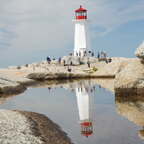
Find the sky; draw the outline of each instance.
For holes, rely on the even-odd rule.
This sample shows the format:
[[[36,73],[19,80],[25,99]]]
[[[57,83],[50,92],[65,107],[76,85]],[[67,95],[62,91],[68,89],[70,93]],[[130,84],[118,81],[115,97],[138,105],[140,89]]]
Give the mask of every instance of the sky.
[[[0,0],[0,68],[11,66],[9,65],[21,65],[40,61],[45,60],[47,56],[51,56],[51,58],[58,58],[66,55],[70,52],[73,52],[74,44],[74,23],[71,21],[76,18],[74,12],[81,5],[88,10],[88,19],[90,20],[89,27],[91,42],[91,46],[96,56],[97,52],[106,51],[109,57],[135,57],[134,53],[137,47],[141,44],[144,39],[144,0]]]

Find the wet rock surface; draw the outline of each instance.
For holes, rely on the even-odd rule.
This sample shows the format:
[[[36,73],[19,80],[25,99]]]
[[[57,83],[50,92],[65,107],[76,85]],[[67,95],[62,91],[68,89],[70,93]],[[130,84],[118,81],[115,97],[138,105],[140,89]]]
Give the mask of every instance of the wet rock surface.
[[[63,132],[59,126],[55,123],[49,119],[45,116],[41,114],[30,112],[20,111],[20,113],[24,115],[31,124],[31,129],[33,133],[36,137],[40,137],[41,141],[42,140],[44,144],[72,144],[72,142],[65,132]]]
[[[0,110],[0,128],[1,126],[0,135],[0,143],[12,143],[19,144],[23,143],[28,144],[32,143],[37,144],[72,144],[71,140],[68,137],[66,133],[62,131],[60,127],[56,124],[43,115],[36,113],[23,111],[5,110]]]
[[[26,87],[23,86],[16,82],[6,78],[0,77],[0,93],[17,93],[17,92],[26,90]]]

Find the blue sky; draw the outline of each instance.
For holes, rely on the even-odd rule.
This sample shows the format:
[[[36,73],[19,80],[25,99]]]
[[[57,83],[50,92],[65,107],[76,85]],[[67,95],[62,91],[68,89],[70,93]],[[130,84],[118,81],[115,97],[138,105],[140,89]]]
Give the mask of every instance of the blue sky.
[[[109,56],[118,57],[135,57],[134,54],[135,49],[137,48],[144,39],[144,0],[77,0],[60,0],[62,1],[54,0],[0,0],[0,67],[6,67],[10,65],[22,65],[26,63],[30,63],[39,61],[44,60],[47,55],[49,55],[53,58],[57,58],[66,55],[70,52],[73,52],[74,30],[74,23],[72,23],[72,19],[74,19],[74,10],[78,8],[80,4],[81,5],[88,10],[88,17],[91,21],[89,24],[90,33],[91,37],[92,48],[95,53],[99,51],[106,51]]]

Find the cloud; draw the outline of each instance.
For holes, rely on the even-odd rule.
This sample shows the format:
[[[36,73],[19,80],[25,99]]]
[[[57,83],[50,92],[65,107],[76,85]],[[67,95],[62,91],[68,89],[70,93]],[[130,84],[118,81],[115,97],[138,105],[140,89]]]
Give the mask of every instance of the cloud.
[[[106,0],[102,1],[98,0],[93,3],[93,7],[96,6],[96,10],[92,9],[91,13],[91,17],[93,21],[92,22],[92,27],[101,27],[105,29],[105,31],[99,31],[99,33],[95,36],[103,36],[103,33],[107,34],[119,26],[123,24],[127,23],[131,21],[139,20],[140,19],[144,19],[144,11],[143,13],[144,5],[144,0],[138,1],[132,1],[134,0],[128,1],[122,1],[118,2],[116,1],[112,2],[112,0],[110,1]]]
[[[144,11],[143,13],[144,5],[144,0],[137,0],[119,1],[119,2],[112,0],[88,0],[90,1],[82,0],[60,0],[62,1],[52,0],[0,0],[0,22],[1,20],[0,29],[0,50],[3,49],[3,51],[0,51],[0,59],[4,58],[4,55],[8,55],[13,61],[10,62],[16,63],[19,56],[31,61],[34,54],[41,58],[47,55],[46,52],[54,56],[63,55],[67,54],[70,50],[73,51],[73,46],[74,24],[71,22],[74,18],[74,11],[81,4],[88,9],[88,18],[91,20],[90,27],[93,38],[101,37],[109,33],[116,28],[122,24],[126,23],[140,19],[144,19]],[[27,55],[22,55],[26,53],[30,53]],[[43,52],[43,54],[39,54]]]

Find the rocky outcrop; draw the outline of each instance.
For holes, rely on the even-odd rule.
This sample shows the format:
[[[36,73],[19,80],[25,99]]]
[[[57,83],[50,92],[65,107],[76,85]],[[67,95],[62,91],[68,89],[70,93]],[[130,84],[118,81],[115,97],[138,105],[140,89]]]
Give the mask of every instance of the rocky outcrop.
[[[16,82],[6,78],[0,77],[0,93],[17,93],[21,91],[24,91],[26,88],[20,84]]]
[[[77,78],[87,78],[92,76],[89,74],[83,73],[85,72],[81,73],[68,73],[60,72],[58,73],[31,73],[27,75],[27,78],[37,80],[47,80],[58,79],[62,79]]]
[[[137,49],[136,48],[135,54],[137,57],[141,59],[141,61],[144,61],[144,40]]]
[[[0,134],[0,143],[13,143],[18,144],[23,143],[28,144],[32,143],[37,144],[72,144],[71,140],[68,137],[66,133],[62,131],[60,127],[56,124],[43,115],[37,113],[22,111],[6,110],[2,110],[1,108],[0,113],[0,125],[1,129]]]
[[[58,62],[57,60],[52,60],[50,64],[48,64],[46,60],[36,63],[26,64],[22,66],[10,66],[9,68],[1,69],[0,70],[0,78],[1,76],[0,82],[1,80],[0,89],[0,93],[4,93],[8,95],[10,95],[6,93],[14,93],[25,88],[23,86],[35,85],[37,82],[33,80],[43,80],[58,79],[62,79],[81,78],[88,78],[93,77],[92,74],[95,71],[102,66],[105,65],[105,62],[95,62],[96,60],[96,58],[90,58],[91,62],[91,68],[88,68],[87,64],[80,65],[76,66],[77,65],[67,66],[63,66],[63,64]],[[6,83],[6,81],[12,82],[11,83],[11,84]],[[80,58],[85,60],[88,58],[84,57],[86,58]],[[70,70],[72,71],[68,71],[68,67]],[[79,57],[74,57],[77,58]],[[5,78],[5,83],[4,81]]]
[[[114,84],[115,88],[115,91],[117,95],[126,95],[130,94],[135,95],[144,95],[144,42],[136,49],[135,54],[138,58],[132,61],[119,73],[116,76]]]
[[[130,94],[139,95],[143,95],[144,93],[144,63],[143,65],[139,59],[136,59],[134,60],[128,65],[119,73],[116,75],[114,85],[115,89],[115,93],[120,95],[126,95]]]
[[[93,74],[93,76],[97,77],[106,78],[114,78],[116,75],[118,73],[123,69],[129,64],[131,60],[132,60],[134,59],[122,58],[113,58],[111,63],[109,63],[100,68],[100,69]]]

